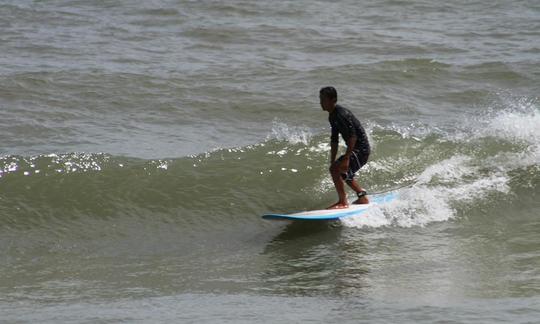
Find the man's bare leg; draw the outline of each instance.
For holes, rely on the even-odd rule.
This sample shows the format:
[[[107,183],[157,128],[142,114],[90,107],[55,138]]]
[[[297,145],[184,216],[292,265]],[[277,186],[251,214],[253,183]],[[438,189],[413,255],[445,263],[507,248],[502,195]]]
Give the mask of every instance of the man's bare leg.
[[[353,180],[348,180],[347,183],[357,194],[361,192],[365,191],[356,181],[355,179],[351,179]],[[355,204],[368,204],[369,202],[369,198],[368,200],[367,195],[364,195],[352,203]]]
[[[349,206],[345,190],[344,183],[343,179],[342,179],[341,175],[337,169],[337,167],[332,166],[330,170],[335,187],[339,197],[339,201],[336,203],[327,208],[328,209],[341,209],[346,208]]]

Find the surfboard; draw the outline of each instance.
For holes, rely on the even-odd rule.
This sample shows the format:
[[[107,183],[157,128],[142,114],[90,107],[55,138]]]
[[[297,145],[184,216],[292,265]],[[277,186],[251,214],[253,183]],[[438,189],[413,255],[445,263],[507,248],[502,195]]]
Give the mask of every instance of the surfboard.
[[[397,192],[389,192],[387,193],[369,196],[370,202],[369,204],[351,204],[348,208],[328,210],[329,209],[305,211],[289,214],[266,214],[262,216],[263,219],[272,220],[294,220],[317,221],[327,221],[336,220],[361,215],[367,211],[373,206],[388,203],[398,198]]]

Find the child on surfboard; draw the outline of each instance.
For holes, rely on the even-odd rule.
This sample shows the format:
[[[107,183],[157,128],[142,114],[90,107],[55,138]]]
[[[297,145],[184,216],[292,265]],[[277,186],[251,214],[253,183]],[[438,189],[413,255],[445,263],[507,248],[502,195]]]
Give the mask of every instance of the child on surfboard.
[[[326,209],[340,209],[349,207],[344,185],[344,182],[356,192],[358,198],[353,204],[365,204],[369,203],[366,191],[358,184],[354,178],[355,173],[364,165],[367,163],[370,152],[370,145],[365,131],[359,121],[349,109],[337,104],[337,90],[333,87],[325,87],[320,90],[319,96],[321,108],[329,113],[329,120],[331,127],[331,149],[330,166],[329,170],[340,200]],[[342,155],[336,160],[340,133],[347,146],[346,154]]]

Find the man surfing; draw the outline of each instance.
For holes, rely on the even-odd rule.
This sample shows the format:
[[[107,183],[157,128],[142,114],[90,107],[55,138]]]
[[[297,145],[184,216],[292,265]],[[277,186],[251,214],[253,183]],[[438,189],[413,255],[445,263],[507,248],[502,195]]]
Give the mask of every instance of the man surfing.
[[[329,170],[339,197],[339,201],[326,209],[340,209],[349,207],[344,185],[344,182],[356,192],[358,198],[353,204],[365,204],[369,203],[366,191],[358,184],[354,178],[355,174],[361,167],[367,163],[370,152],[370,145],[365,131],[357,118],[346,108],[337,104],[337,90],[333,87],[325,87],[320,90],[320,104],[323,110],[329,112],[329,120],[331,127],[331,149],[330,166]],[[342,155],[336,160],[340,133],[347,146],[346,154]]]

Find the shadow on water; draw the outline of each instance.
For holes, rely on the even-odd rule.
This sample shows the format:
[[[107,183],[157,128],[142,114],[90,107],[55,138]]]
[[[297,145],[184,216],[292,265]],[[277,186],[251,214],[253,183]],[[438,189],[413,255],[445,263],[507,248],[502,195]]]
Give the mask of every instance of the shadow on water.
[[[306,296],[323,295],[339,296],[357,294],[365,285],[362,276],[368,273],[367,267],[362,261],[366,248],[365,242],[357,236],[352,240],[347,233],[347,229],[342,227],[339,222],[292,222],[285,227],[283,231],[271,240],[262,253],[266,261],[265,269],[260,273],[263,284],[260,288],[265,293]]]
[[[319,222],[307,221],[293,221],[286,225],[283,231],[273,238],[267,247],[267,249],[277,245],[286,244],[291,241],[304,240],[310,241],[311,239],[320,240],[320,237],[326,237],[338,235],[341,228],[339,222],[325,222],[317,221]]]

